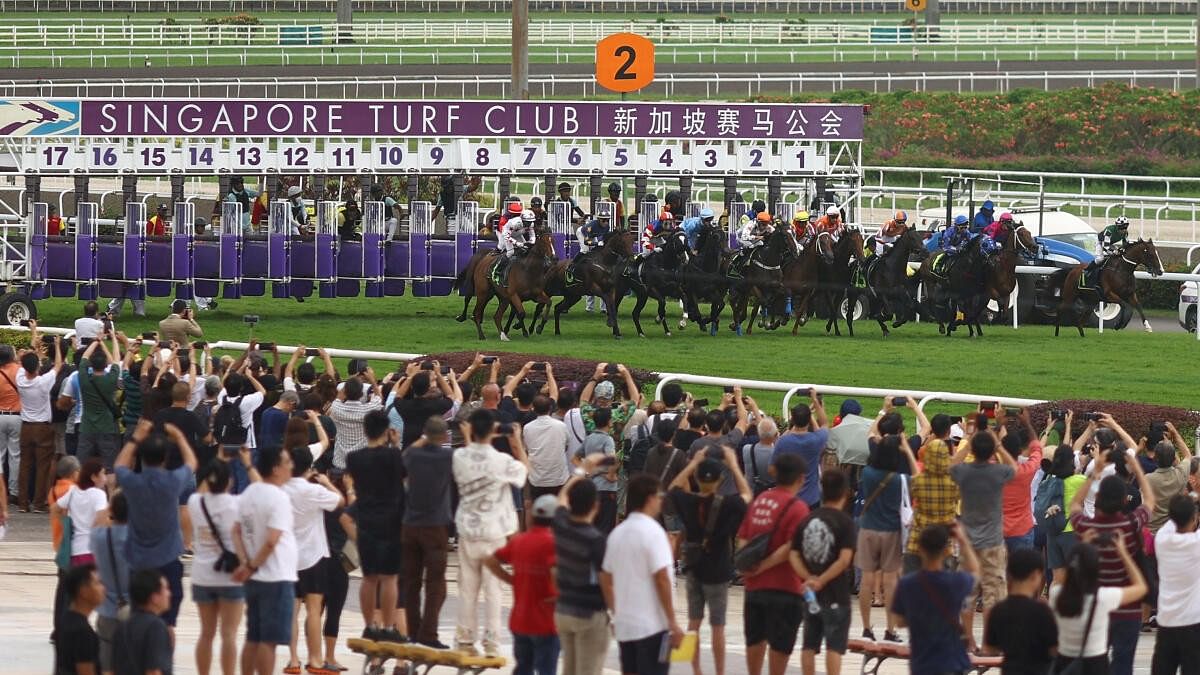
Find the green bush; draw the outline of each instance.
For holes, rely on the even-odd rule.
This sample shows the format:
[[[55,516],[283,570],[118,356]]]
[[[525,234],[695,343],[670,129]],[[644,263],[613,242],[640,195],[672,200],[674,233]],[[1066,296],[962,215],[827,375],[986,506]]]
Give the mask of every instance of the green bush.
[[[0,344],[6,344],[10,345],[16,350],[28,349],[31,345],[28,332],[15,330],[4,328],[0,328]]]
[[[1145,280],[1137,280],[1137,295],[1145,309],[1168,309],[1173,310],[1178,307],[1179,297],[1179,285],[1175,283]],[[1164,266],[1164,271],[1186,273],[1192,271],[1183,264],[1168,264]]]

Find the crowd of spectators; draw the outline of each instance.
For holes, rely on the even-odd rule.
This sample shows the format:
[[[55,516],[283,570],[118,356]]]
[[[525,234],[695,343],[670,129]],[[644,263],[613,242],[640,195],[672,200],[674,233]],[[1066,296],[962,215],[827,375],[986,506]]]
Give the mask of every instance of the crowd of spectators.
[[[31,327],[32,350],[0,346],[0,433],[17,439],[5,447],[11,500],[21,510],[50,512],[59,580],[53,619],[57,673],[168,673],[174,661],[174,627],[186,596],[195,603],[201,626],[193,657],[199,673],[275,673],[277,647],[288,646],[284,673],[338,674],[340,622],[353,570],[362,569],[359,598],[366,638],[497,656],[510,635],[517,673],[600,673],[613,637],[623,673],[666,673],[671,649],[707,627],[716,675],[727,671],[726,623],[732,585],[742,585],[744,652],[750,675],[783,674],[799,641],[801,671],[811,675],[824,648],[824,673],[837,674],[851,644],[852,596],[857,593],[863,640],[908,643],[913,673],[966,673],[973,655],[1003,655],[1005,673],[1132,673],[1135,648],[1145,631],[1156,631],[1152,673],[1199,673],[1200,599],[1192,568],[1200,550],[1196,505],[1200,470],[1185,439],[1168,420],[1136,440],[1110,414],[1089,413],[1081,435],[1072,434],[1075,411],[1056,412],[1039,434],[1025,410],[983,408],[965,417],[927,416],[910,397],[888,397],[874,417],[847,399],[832,418],[815,390],[781,424],[735,386],[711,403],[669,383],[649,402],[625,365],[599,363],[588,382],[558,382],[551,363],[527,362],[502,379],[502,358],[479,356],[461,373],[434,361],[413,362],[381,376],[357,359],[342,376],[324,351],[299,348],[289,361],[254,341],[242,355],[214,358],[207,344],[126,336],[88,307],[100,327],[67,345]],[[452,550],[458,564],[454,635],[438,634]],[[513,586],[508,631],[502,626],[502,583]],[[690,667],[702,675],[700,649]]]

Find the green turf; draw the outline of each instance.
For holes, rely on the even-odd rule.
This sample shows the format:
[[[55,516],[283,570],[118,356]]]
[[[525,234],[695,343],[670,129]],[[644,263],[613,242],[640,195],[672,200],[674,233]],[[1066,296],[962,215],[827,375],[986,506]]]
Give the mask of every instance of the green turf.
[[[644,314],[645,339],[637,337],[630,318],[632,300],[622,303],[623,340],[614,342],[600,317],[584,313],[581,302],[563,321],[564,336],[540,335],[525,340],[517,333],[509,343],[499,343],[488,310],[485,325],[486,343],[477,341],[472,323],[458,324],[452,319],[462,305],[458,298],[402,298],[289,301],[265,299],[221,300],[219,310],[198,316],[208,339],[246,340],[242,314],[258,314],[262,319],[255,336],[288,344],[418,353],[471,350],[493,353],[516,351],[621,362],[651,370],[801,383],[934,390],[1045,399],[1086,398],[1148,402],[1195,408],[1195,369],[1196,339],[1186,334],[1146,334],[1133,330],[1089,334],[1082,339],[1072,332],[1055,339],[1051,326],[989,327],[983,339],[942,338],[932,324],[903,325],[884,341],[874,323],[856,323],[856,338],[825,337],[822,324],[810,323],[794,338],[789,329],[739,338],[724,328],[716,338],[701,334],[694,325],[676,331],[677,305],[667,306],[674,334],[670,339]],[[37,303],[43,326],[70,326],[79,315],[80,301],[59,299]],[[167,299],[151,299],[148,319],[134,318],[128,309],[117,325],[129,335],[156,329],[158,319],[168,314]],[[782,395],[751,391],[768,411],[778,412]],[[719,397],[719,390],[691,387],[698,396]],[[960,407],[935,408],[961,413]],[[869,410],[877,401],[863,403]]]

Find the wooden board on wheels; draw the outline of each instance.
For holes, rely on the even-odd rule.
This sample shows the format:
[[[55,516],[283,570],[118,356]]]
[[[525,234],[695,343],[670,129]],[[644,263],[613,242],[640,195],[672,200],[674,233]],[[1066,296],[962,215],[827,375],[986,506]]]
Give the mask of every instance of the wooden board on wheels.
[[[479,656],[456,650],[440,650],[414,644],[404,644],[389,642],[376,642],[359,638],[349,638],[346,644],[351,651],[364,655],[363,675],[380,675],[386,672],[386,664],[388,660],[396,660],[395,671],[424,675],[436,666],[454,668],[459,675],[478,675],[487,670],[503,668],[507,663],[503,657]]]

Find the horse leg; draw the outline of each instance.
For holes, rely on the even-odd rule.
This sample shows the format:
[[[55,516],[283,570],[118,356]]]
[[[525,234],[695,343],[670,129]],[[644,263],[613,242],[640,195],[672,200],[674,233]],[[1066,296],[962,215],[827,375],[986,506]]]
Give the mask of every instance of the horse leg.
[[[465,295],[463,308],[460,314],[455,317],[455,322],[465,322],[467,318],[468,310],[471,300],[473,296],[469,295]]]
[[[666,320],[665,313],[666,299],[664,295],[659,295],[657,298],[657,315],[658,321],[662,326],[664,330],[664,334],[669,337],[672,335],[667,321]]]
[[[710,336],[716,336],[719,329],[719,317],[725,306],[724,298],[719,300],[714,300],[710,305],[710,309],[709,330]]]
[[[519,296],[515,296],[514,298],[517,315],[519,322],[519,327],[521,328],[523,337],[528,338],[530,334],[525,324],[526,313],[523,302]],[[536,300],[540,304],[543,299],[548,303],[550,298],[545,298],[544,294]]]
[[[632,313],[632,319],[639,337],[646,337],[640,321],[640,315],[647,302],[647,295],[644,291],[640,290],[635,293],[637,298]]]
[[[857,303],[859,293],[855,290],[847,290],[846,295],[846,308],[844,317],[847,325],[849,337],[854,337],[853,326],[853,309]]]
[[[492,293],[486,284],[479,284],[477,287],[477,293],[475,297],[476,302],[473,314],[473,320],[476,326],[479,340],[486,340],[482,327],[483,317],[485,308],[491,297]]]
[[[1143,328],[1146,333],[1153,333],[1152,327],[1147,320],[1142,307],[1135,291],[1126,297],[1120,298],[1120,300],[1126,304],[1132,305],[1137,312],[1142,322]]]
[[[501,318],[511,301],[503,295],[497,294],[498,306],[494,314],[493,319],[501,341],[508,342],[509,338],[506,331],[501,325]]]

